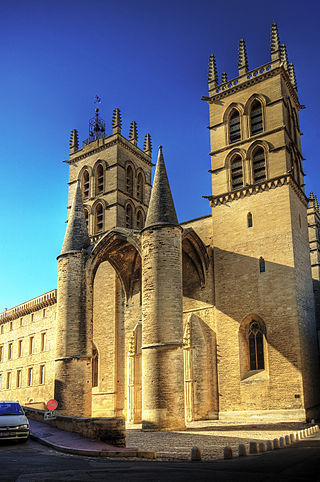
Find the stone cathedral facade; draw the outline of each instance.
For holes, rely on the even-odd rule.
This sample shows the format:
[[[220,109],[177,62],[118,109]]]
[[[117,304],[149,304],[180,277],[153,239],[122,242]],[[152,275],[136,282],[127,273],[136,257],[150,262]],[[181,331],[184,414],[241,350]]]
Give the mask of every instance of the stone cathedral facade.
[[[122,134],[120,110],[114,110],[112,133],[108,133],[98,110],[89,125],[89,137],[80,148],[76,129],[71,133],[69,168],[69,216],[63,247],[58,259],[58,288],[0,314],[0,355],[1,399],[17,399],[23,404],[43,408],[47,399],[56,398],[62,412],[85,416],[125,416],[129,423],[142,423],[143,428],[161,430],[183,429],[186,422],[203,419],[221,419],[237,421],[300,421],[319,415],[318,331],[320,298],[319,206],[315,195],[305,194],[299,123],[299,102],[293,64],[288,62],[285,45],[280,44],[277,26],[273,23],[271,37],[271,58],[268,63],[249,71],[244,40],[239,44],[238,77],[228,80],[225,72],[219,82],[214,55],[209,58],[208,95],[202,99],[208,103],[210,116],[212,194],[206,196],[212,208],[210,215],[178,224],[165,166],[164,155],[160,146],[153,186],[151,191],[151,138],[146,134],[143,150],[138,147],[136,123],[132,122],[128,139]]]

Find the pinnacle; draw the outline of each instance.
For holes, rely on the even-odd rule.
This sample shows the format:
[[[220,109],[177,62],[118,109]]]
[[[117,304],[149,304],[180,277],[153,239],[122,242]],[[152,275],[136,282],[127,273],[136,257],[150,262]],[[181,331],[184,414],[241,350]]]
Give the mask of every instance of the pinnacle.
[[[288,71],[290,80],[295,90],[297,90],[297,84],[296,80],[294,67],[293,63],[289,63],[288,66]]]
[[[73,129],[71,132],[69,144],[70,149],[70,153],[73,153],[77,151],[79,147],[78,133],[76,129]]]
[[[244,39],[240,39],[239,43],[238,62],[239,75],[241,75],[247,72],[248,72],[248,64],[246,48],[245,41]]]
[[[208,74],[208,83],[210,83],[212,82],[217,84],[218,80],[217,71],[216,66],[215,57],[212,53],[209,57]]]
[[[159,151],[156,169],[150,201],[146,219],[145,228],[149,228],[160,225],[169,225],[177,226],[178,222],[171,192],[167,175],[162,150],[162,146],[159,146]]]
[[[121,114],[119,108],[115,108],[113,112],[112,123],[113,134],[114,133],[121,133],[121,124],[122,126]]]
[[[63,244],[61,254],[64,254],[71,251],[81,251],[86,248],[90,245],[90,241],[87,228],[83,207],[81,190],[80,181],[78,180],[76,184],[75,191],[70,214],[68,221],[67,227]]]
[[[280,59],[283,64],[284,67],[287,71],[288,67],[288,57],[287,53],[286,46],[285,44],[281,44],[280,47]]]
[[[272,25],[271,32],[271,54],[276,52],[280,50],[280,43],[278,29],[277,24],[275,21]]]
[[[137,129],[137,125],[135,121],[132,121],[130,125],[129,136],[129,140],[136,145],[137,145],[138,135]]]
[[[145,136],[144,143],[144,152],[151,157],[152,152],[152,148],[151,137],[149,133],[148,132]]]
[[[221,83],[223,83],[227,82],[227,74],[226,72],[222,72],[221,77]]]

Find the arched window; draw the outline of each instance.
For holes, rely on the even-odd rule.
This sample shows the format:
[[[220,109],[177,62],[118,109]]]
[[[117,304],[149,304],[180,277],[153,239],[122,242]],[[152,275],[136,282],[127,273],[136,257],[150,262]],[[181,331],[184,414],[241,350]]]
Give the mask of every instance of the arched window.
[[[143,202],[144,183],[144,182],[142,173],[139,173],[137,179],[137,199],[141,202]]]
[[[98,233],[102,231],[103,229],[103,208],[102,204],[99,203],[96,207],[95,212],[95,232]]]
[[[86,223],[88,229],[89,215],[88,211],[85,207],[84,209],[84,210],[85,219]]]
[[[126,185],[127,193],[133,196],[133,170],[131,166],[129,165],[128,164],[126,171]]]
[[[254,151],[253,156],[253,181],[256,182],[262,181],[266,179],[266,175],[265,156],[264,149],[260,147]]]
[[[262,115],[262,107],[260,102],[256,100],[252,104],[251,108],[250,117],[250,124],[251,134],[252,136],[257,134],[263,130]]]
[[[126,209],[126,227],[128,228],[132,228],[133,226],[133,213],[132,206],[129,204],[127,204]]]
[[[81,184],[82,192],[82,196],[83,198],[87,198],[89,195],[89,186],[90,182],[89,178],[89,174],[87,170],[85,170],[82,175]]]
[[[232,159],[231,164],[231,185],[232,189],[237,189],[242,187],[243,185],[243,175],[242,158],[238,155]]]
[[[250,370],[264,370],[264,360],[263,337],[263,332],[261,327],[258,322],[253,320],[249,325],[248,334],[249,351],[250,365]]]
[[[229,123],[229,135],[230,143],[238,142],[241,138],[240,125],[240,116],[238,110],[234,109],[231,114],[230,116]]]
[[[99,362],[99,358],[98,351],[94,345],[93,349],[92,358],[92,387],[94,387],[98,386]]]
[[[266,272],[265,271],[265,261],[263,257],[260,257],[259,262],[259,269],[260,273]]]
[[[100,164],[99,164],[96,170],[96,191],[96,195],[104,191],[104,173],[103,166]]]
[[[144,224],[144,218],[143,214],[141,210],[138,210],[137,215],[137,227],[138,229],[142,229]]]
[[[249,212],[247,215],[247,222],[248,228],[251,228],[253,225],[253,218],[251,213]]]

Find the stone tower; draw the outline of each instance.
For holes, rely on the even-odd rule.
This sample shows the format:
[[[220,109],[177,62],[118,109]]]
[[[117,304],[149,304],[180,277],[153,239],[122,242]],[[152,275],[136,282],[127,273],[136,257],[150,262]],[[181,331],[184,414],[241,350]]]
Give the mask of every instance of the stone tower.
[[[152,193],[145,227],[142,234],[142,288],[143,296],[142,315],[142,365],[143,369],[142,384],[142,424],[144,429],[169,430],[185,429],[184,402],[183,341],[182,304],[182,229],[178,223],[170,189],[162,152],[162,147],[160,146]]]
[[[228,354],[219,361],[218,369],[220,401],[220,418],[241,414],[244,410],[281,415],[281,407],[294,417],[304,417],[304,410],[315,406],[316,348],[314,306],[310,268],[307,219],[306,213],[308,200],[304,192],[304,182],[298,113],[302,107],[298,99],[293,64],[288,62],[285,45],[280,43],[277,26],[273,23],[271,35],[271,61],[253,70],[249,70],[245,41],[240,39],[238,63],[239,76],[229,81],[223,73],[221,84],[218,79],[215,57],[211,55],[209,61],[209,96],[204,98],[209,104],[210,118],[212,195],[208,197],[212,205],[217,342],[221,350]],[[264,360],[260,353],[267,352]]]
[[[122,124],[120,112],[117,107],[114,111],[112,121],[112,132],[108,133],[104,122],[101,118],[97,107],[95,115],[89,122],[89,136],[83,143],[83,148],[79,148],[78,134],[76,130],[71,131],[70,144],[70,159],[66,161],[69,165],[69,209],[74,195],[75,182],[80,181],[86,220],[90,237],[99,237],[103,233],[115,227],[123,227],[141,229],[144,224],[150,196],[151,184],[151,141],[149,133],[145,137],[143,150],[138,147],[138,133],[135,121],[131,122],[128,139],[122,133]]]

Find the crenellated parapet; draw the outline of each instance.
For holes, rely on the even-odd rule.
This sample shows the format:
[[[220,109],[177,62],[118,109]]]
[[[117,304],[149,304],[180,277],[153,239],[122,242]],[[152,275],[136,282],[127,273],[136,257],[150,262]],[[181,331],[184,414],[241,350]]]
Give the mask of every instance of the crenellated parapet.
[[[1,313],[0,314],[0,323],[13,320],[52,305],[57,302],[57,290],[55,289],[44,294],[30,300],[24,303],[18,305]]]

